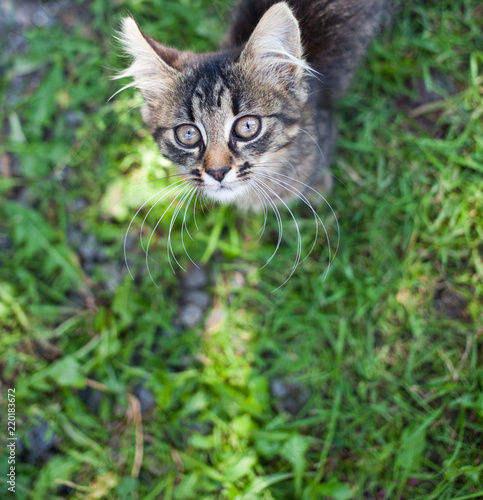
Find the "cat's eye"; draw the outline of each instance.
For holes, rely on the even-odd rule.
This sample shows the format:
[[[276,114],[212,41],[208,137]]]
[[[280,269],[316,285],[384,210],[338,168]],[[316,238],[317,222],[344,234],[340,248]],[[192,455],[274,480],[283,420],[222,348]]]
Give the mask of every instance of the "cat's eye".
[[[175,130],[175,134],[176,138],[180,144],[186,147],[195,147],[200,143],[201,139],[201,134],[198,128],[193,125],[186,125],[179,125]]]
[[[233,135],[237,138],[244,140],[248,140],[253,138],[257,135],[260,130],[261,126],[261,118],[254,116],[245,116],[238,119],[235,123],[233,130]]]

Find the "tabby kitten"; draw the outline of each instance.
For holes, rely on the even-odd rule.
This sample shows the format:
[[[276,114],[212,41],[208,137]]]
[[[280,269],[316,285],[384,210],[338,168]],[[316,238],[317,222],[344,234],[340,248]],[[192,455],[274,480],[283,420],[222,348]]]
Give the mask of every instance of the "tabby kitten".
[[[242,207],[258,209],[286,202],[297,197],[305,200],[310,191],[327,189],[331,184],[329,166],[335,143],[334,103],[347,89],[359,61],[369,42],[380,26],[388,0],[240,0],[234,10],[231,24],[219,52],[201,54],[179,51],[161,44],[143,33],[131,16],[122,20],[119,38],[125,50],[132,58],[132,64],[120,73],[117,78],[131,77],[134,81],[125,87],[138,87],[144,98],[142,115],[162,154],[178,166],[183,177],[198,189],[198,193],[218,202],[232,202]]]

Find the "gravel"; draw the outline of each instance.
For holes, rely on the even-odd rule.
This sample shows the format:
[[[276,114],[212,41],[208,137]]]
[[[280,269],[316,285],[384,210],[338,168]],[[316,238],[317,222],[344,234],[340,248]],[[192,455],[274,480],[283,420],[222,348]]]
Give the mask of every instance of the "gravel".
[[[189,328],[194,326],[202,319],[204,311],[201,307],[197,305],[192,303],[188,303],[182,307],[179,312],[179,316],[178,316],[180,323],[184,326]]]
[[[56,437],[52,430],[47,422],[39,418],[37,418],[35,423],[30,428],[26,435],[25,440],[22,440],[18,447],[22,450],[27,462],[32,464],[47,460],[49,458],[51,450],[55,447],[56,441]]]
[[[211,299],[210,295],[206,292],[199,290],[191,290],[186,292],[184,296],[184,300],[188,303],[193,304],[203,309],[203,310],[207,308],[211,303]]]
[[[196,289],[204,287],[207,283],[208,280],[206,271],[202,268],[191,267],[186,273],[183,277],[182,281],[181,286],[186,289]]]
[[[135,391],[135,396],[139,399],[141,414],[149,411],[155,407],[155,399],[153,395],[149,390],[142,386],[139,386]]]
[[[270,386],[273,398],[276,400],[276,405],[293,415],[297,415],[309,398],[309,395],[302,385],[292,381],[280,379],[272,379]]]

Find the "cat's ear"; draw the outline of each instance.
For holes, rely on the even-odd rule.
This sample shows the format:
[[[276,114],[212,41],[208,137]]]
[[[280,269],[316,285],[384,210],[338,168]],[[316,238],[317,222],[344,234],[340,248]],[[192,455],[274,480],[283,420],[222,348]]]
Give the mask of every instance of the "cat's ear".
[[[288,81],[299,80],[309,65],[302,59],[303,51],[298,23],[291,10],[285,2],[281,2],[274,5],[263,15],[249,39],[241,55],[240,59],[244,64],[251,65],[256,72],[284,79]]]
[[[127,77],[131,77],[134,81],[122,88],[132,87],[139,88],[146,101],[158,97],[161,92],[172,85],[173,81],[179,73],[176,64],[180,56],[181,52],[163,45],[150,38],[141,31],[132,17],[126,17],[121,20],[121,27],[117,37],[124,50],[132,59],[132,64],[113,78],[117,79]]]

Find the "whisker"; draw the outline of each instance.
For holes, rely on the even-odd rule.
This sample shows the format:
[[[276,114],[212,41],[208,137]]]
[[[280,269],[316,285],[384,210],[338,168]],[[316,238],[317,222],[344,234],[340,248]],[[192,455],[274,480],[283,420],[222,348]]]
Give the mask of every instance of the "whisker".
[[[148,256],[149,252],[149,248],[151,244],[152,239],[156,231],[156,230],[164,216],[172,205],[177,200],[180,195],[184,195],[189,186],[184,186],[181,192],[177,194],[175,198],[171,202],[158,220],[155,226],[152,231],[145,249],[146,259],[146,266],[151,280],[158,289],[159,287],[155,282],[153,278],[150,270]]]
[[[183,223],[181,231],[181,236],[183,240],[183,225],[186,232],[191,240],[194,241],[194,239],[191,234],[188,227],[186,222],[187,212],[191,203],[192,199],[195,194],[198,194],[199,190],[197,188],[192,194],[185,209],[185,211],[183,219]]]
[[[111,207],[110,209],[110,213],[112,213],[113,208],[122,200],[138,189],[140,189],[146,185],[155,182],[157,182],[176,176],[186,175],[184,174],[173,174],[171,175],[166,175],[168,176],[158,178],[153,180],[141,182],[136,184],[130,184],[136,186],[125,194],[120,197]],[[155,194],[153,197],[156,196]]]
[[[202,205],[202,210],[204,215],[207,216],[206,211],[207,211],[211,214],[213,214],[213,211],[212,211],[207,203],[206,198],[201,198],[200,196],[200,202]]]
[[[118,125],[124,117],[131,113],[134,109],[139,108],[141,107],[143,103],[141,103],[134,106],[133,106],[122,114],[120,116]],[[107,104],[114,96],[114,95],[105,103]]]
[[[266,262],[260,269],[262,269],[268,265],[272,260],[275,256],[281,244],[283,235],[283,222],[279,211],[275,204],[268,195],[263,188],[255,179],[252,179],[252,185],[268,203],[272,209],[277,220],[278,228],[278,239],[276,247],[272,254]]]
[[[143,203],[132,218],[129,224],[125,234],[123,246],[124,256],[125,263],[128,271],[132,279],[135,280],[129,266],[127,256],[127,250],[126,248],[127,244],[127,240],[128,234],[133,223],[138,214],[151,199],[163,193],[166,189],[170,188],[177,184],[179,185],[175,187],[179,187],[186,180],[179,180],[155,194]]]
[[[184,176],[189,179],[190,175],[190,174],[179,172],[181,173],[175,173],[171,174],[158,178],[140,183],[138,184],[143,184],[147,183],[156,182],[160,180],[163,180],[172,177],[177,177]],[[142,168],[145,168],[151,170],[156,171],[157,169],[148,165],[148,166]]]
[[[250,182],[249,186],[254,189],[253,190],[253,191],[257,197],[264,213],[264,221],[262,226],[257,232],[257,233],[261,233],[258,239],[257,238],[257,242],[260,241],[260,240],[264,233],[266,228],[268,211],[267,204],[267,202],[262,198],[261,197],[251,182]]]
[[[260,241],[260,240],[265,232],[266,228],[268,212],[267,214],[267,204],[257,195],[261,203],[263,212],[264,214],[264,221],[262,226],[258,231],[260,234],[257,240],[257,242]]]
[[[271,181],[293,194],[298,198],[305,204],[310,208],[313,214],[315,223],[315,236],[311,247],[307,255],[301,261],[301,263],[305,261],[309,256],[312,252],[315,247],[317,241],[318,235],[318,226],[319,222],[321,223],[326,235],[328,245],[329,257],[329,263],[330,261],[330,242],[327,231],[325,228],[325,226],[317,213],[309,201],[303,194],[302,192],[293,187],[288,183],[273,178],[264,174],[258,173],[256,174]]]
[[[307,184],[299,180],[286,175],[276,171],[272,171],[271,173],[288,179],[302,185],[306,188],[313,192],[323,200],[330,210],[333,216],[337,226],[337,244],[331,261],[332,263],[336,256],[340,245],[340,226],[335,212],[331,205],[325,197],[319,192]]]
[[[182,245],[186,254],[189,259],[194,265],[196,267],[199,269],[199,267],[193,260],[189,254],[184,243],[183,228],[185,228],[187,233],[191,239],[193,241],[194,241],[187,227],[186,220],[186,218],[187,212],[191,203],[191,201],[195,193],[198,195],[199,191],[199,190],[195,189],[188,200],[185,210],[182,224],[181,229],[181,237]]]
[[[297,183],[314,193],[323,200],[330,210],[333,216],[336,223],[337,229],[337,243],[330,262],[332,263],[337,255],[340,244],[340,240],[341,236],[340,227],[337,216],[334,209],[325,197],[318,191],[308,184],[304,182],[282,173],[276,170],[270,169],[270,173],[283,177],[289,180]],[[267,166],[268,167],[272,166],[273,167],[279,166],[281,165],[273,162],[264,162],[252,167],[259,167],[268,170]],[[326,279],[327,275],[324,275],[324,280]],[[294,166],[289,162],[290,166]],[[291,188],[296,189],[292,185]],[[322,223],[324,229],[325,231],[325,227]]]
[[[148,217],[151,212],[156,206],[167,194],[171,193],[174,189],[179,187],[183,185],[183,183],[182,183],[177,186],[166,193],[156,201],[146,214],[144,218],[140,228],[139,235],[140,242],[142,249],[146,252],[143,241],[142,240],[142,235],[144,227],[145,224]],[[179,194],[178,194],[175,199],[176,199]],[[184,182],[187,183],[188,181]]]
[[[256,180],[268,189],[285,207],[290,214],[294,222],[296,229],[298,238],[297,243],[297,251],[292,270],[286,280],[278,287],[274,291],[278,290],[280,288],[285,285],[294,273],[296,269],[300,262],[301,252],[301,236],[299,227],[296,218],[293,213],[288,206],[277,193],[261,180]]]
[[[325,161],[325,156],[316,140],[315,139],[309,132],[301,127],[299,127],[300,130],[309,136],[309,137],[314,143],[318,149],[321,155],[323,160]]]
[[[193,213],[194,223],[197,230],[199,231],[199,228],[196,219],[196,204],[198,200],[200,191],[198,189],[196,195],[196,196],[193,208]]]
[[[290,184],[280,180],[275,179],[267,175],[258,173],[259,175],[268,179],[294,194],[310,208],[313,214],[315,223],[315,236],[311,247],[308,253],[300,263],[303,263],[307,259],[314,249],[318,238],[318,227],[319,221],[323,228],[326,239],[328,251],[328,264],[323,276],[323,282],[327,277],[333,260],[329,234],[324,223],[309,201],[302,192],[295,188]]]
[[[170,251],[175,261],[182,270],[186,272],[186,271],[177,259],[172,247],[171,241],[171,237],[172,229],[179,213],[183,205],[187,199],[192,193],[196,188],[193,186],[183,195],[178,203],[172,216],[171,222],[169,228],[168,234],[167,249],[168,261],[173,272],[175,272],[171,263]]]
[[[200,205],[204,216],[206,217],[207,215],[206,211],[208,210],[211,214],[211,210],[206,206],[206,201],[203,196],[201,196],[199,197],[200,203]]]

